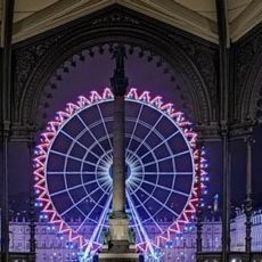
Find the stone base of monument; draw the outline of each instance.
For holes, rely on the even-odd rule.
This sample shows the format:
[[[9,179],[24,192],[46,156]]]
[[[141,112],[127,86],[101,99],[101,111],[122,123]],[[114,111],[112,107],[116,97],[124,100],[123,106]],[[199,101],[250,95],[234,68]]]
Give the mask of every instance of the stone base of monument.
[[[101,254],[103,255],[99,255],[99,262],[139,262],[139,256],[135,254]]]
[[[139,258],[140,256],[137,252],[136,254],[136,249],[134,245],[128,246],[130,247],[126,249],[126,243],[121,244],[119,241],[116,246],[112,246],[109,250],[109,247],[106,245],[104,246],[102,251],[99,255],[99,262],[139,262]]]
[[[136,251],[135,245],[130,245],[129,238],[129,233],[128,226],[129,222],[127,218],[113,218],[109,220],[110,230],[110,240],[108,244],[109,245],[104,245],[102,251],[99,255],[99,262],[138,262],[139,260],[139,255]]]
[[[128,218],[112,218],[109,220],[110,236],[111,240],[114,241],[118,241],[129,242],[129,222]]]

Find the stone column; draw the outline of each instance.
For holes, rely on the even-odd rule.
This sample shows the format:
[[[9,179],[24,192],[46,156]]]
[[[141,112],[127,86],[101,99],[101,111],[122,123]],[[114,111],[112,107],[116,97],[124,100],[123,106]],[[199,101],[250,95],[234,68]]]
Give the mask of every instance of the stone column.
[[[230,252],[230,208],[231,204],[230,181],[231,173],[230,175],[229,150],[229,143],[228,130],[222,130],[222,157],[223,179],[223,192],[222,213],[222,261],[224,262],[228,262],[228,256]]]
[[[125,144],[124,146],[125,140],[124,136],[125,134],[125,113],[124,96],[118,96],[115,93],[114,104],[114,112],[113,117],[114,121],[113,126],[113,209],[112,218],[126,218],[125,209],[125,198],[126,200],[125,191]]]
[[[246,230],[246,234],[245,239],[246,241],[245,246],[245,250],[247,254],[247,261],[251,261],[252,241],[251,233],[252,221],[251,222],[252,214],[252,143],[254,143],[252,136],[248,136],[246,139],[246,151],[247,149],[246,156],[247,157],[246,164],[246,193],[245,206],[246,224],[245,222]]]
[[[0,261],[4,262],[8,262],[9,260],[9,209],[8,198],[9,194],[8,185],[9,179],[8,165],[9,133],[8,131],[3,131],[4,134],[2,135],[1,148],[2,165],[1,168],[1,195],[2,199],[1,204],[1,257]]]
[[[113,58],[115,58],[116,66],[113,77],[111,79],[112,90],[114,95],[113,130],[113,208],[110,223],[111,249],[120,253],[129,251],[129,241],[128,226],[129,222],[125,210],[125,203],[126,199],[125,190],[125,97],[126,89],[128,85],[128,79],[125,75],[124,62],[125,57],[126,59],[125,48],[122,44],[115,49]]]
[[[0,177],[1,189],[0,188],[1,201],[1,260],[2,262],[6,262],[10,261],[9,252],[9,209],[8,198],[9,194],[8,187],[9,178],[8,161],[8,153],[11,124],[11,106],[13,102],[12,99],[11,85],[12,81],[12,34],[13,24],[14,4],[14,0],[2,0],[2,9],[1,16],[2,14],[1,28],[0,51],[0,82],[0,147],[2,162],[0,168]]]
[[[200,197],[199,202],[197,210],[196,230],[197,231],[196,242],[196,252],[197,262],[199,262],[201,261],[202,243],[202,231],[203,227],[202,214],[203,211],[201,206],[202,202],[202,197],[201,178],[201,161],[202,149],[203,145],[201,141],[200,143],[198,143],[199,158],[197,162],[197,174],[196,172],[197,180],[197,188],[199,199]]]
[[[125,95],[128,84],[128,79],[125,75],[124,66],[124,60],[126,56],[124,45],[119,45],[115,50],[113,58],[115,58],[116,66],[113,77],[111,79],[112,90],[114,95],[113,130],[113,208],[111,217],[109,223],[109,239],[108,247],[103,250],[99,257],[100,262],[139,262],[139,254],[137,254],[135,248],[130,245],[129,238],[129,221],[125,209],[126,198],[125,189],[125,182],[126,178],[125,169]]]
[[[35,147],[35,143],[34,140],[33,135],[30,135],[30,138],[27,144],[28,148],[29,158],[29,173],[30,177],[29,186],[29,221],[30,237],[29,241],[30,245],[30,252],[33,258],[33,261],[35,261],[36,247],[35,230],[36,226],[35,222],[36,220],[35,207],[35,198],[34,185],[33,166],[33,151]]]

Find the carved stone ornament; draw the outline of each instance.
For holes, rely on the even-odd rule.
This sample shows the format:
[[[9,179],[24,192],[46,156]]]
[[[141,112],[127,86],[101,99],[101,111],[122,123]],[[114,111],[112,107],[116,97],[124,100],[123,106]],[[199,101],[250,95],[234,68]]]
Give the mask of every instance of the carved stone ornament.
[[[216,113],[218,112],[217,105],[217,88],[218,82],[217,78],[218,72],[218,47],[210,43],[206,44],[201,43],[197,42],[193,42],[190,39],[182,38],[178,36],[174,36],[170,34],[169,37],[173,39],[173,40],[188,56],[196,66],[204,81],[207,87],[211,100],[213,112],[211,121],[216,121]]]
[[[21,48],[16,48],[14,54],[16,63],[15,66],[15,84],[16,96],[15,94],[16,102],[20,97],[21,93],[26,84],[27,80],[28,80],[30,75],[34,69],[36,65],[46,53],[52,47],[56,44],[61,37],[61,35],[57,35],[47,39],[36,42],[37,43],[27,45]]]
[[[145,50],[149,50],[163,58],[181,75],[182,79],[186,81],[185,92],[191,99],[187,100],[191,103],[196,120],[206,124],[216,121],[217,103],[217,95],[216,91],[217,81],[216,61],[217,57],[217,46],[192,35],[183,32],[170,26],[122,7],[120,8],[115,6],[98,12],[68,24],[64,26],[42,34],[35,39],[31,39],[15,47],[14,54],[14,58],[16,62],[15,71],[15,121],[24,123],[26,125],[28,121],[32,121],[34,125],[38,126],[37,112],[40,98],[45,86],[50,78],[56,71],[60,67],[72,56],[96,45],[109,44],[113,42],[122,41],[131,45],[140,46]],[[213,136],[215,131],[211,127]]]
[[[91,24],[96,26],[97,25],[101,26],[102,24],[106,25],[114,23],[124,23],[128,24],[139,25],[140,24],[139,20],[127,15],[124,15],[120,13],[114,13],[112,14],[108,14],[110,15],[100,17],[95,19],[91,21]]]
[[[257,120],[257,109],[256,107],[260,89],[262,86],[261,82],[262,78],[262,26],[260,23],[257,27],[250,32],[234,46],[235,75],[234,92],[234,96],[235,102],[233,106],[232,110],[234,110],[234,118],[239,121],[243,121],[246,117],[250,117]]]

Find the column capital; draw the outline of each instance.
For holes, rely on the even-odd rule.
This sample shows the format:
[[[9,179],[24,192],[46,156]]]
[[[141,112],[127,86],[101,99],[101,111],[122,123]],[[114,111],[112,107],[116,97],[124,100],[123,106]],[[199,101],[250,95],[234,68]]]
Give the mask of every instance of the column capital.
[[[251,145],[255,143],[256,141],[253,136],[254,135],[250,134],[244,137],[244,142]]]

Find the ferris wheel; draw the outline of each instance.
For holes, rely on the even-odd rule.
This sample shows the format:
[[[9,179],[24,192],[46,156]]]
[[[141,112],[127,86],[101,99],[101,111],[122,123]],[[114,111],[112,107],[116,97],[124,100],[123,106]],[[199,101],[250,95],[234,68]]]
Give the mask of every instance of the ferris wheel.
[[[108,87],[101,94],[93,90],[88,97],[80,96],[76,104],[68,103],[66,109],[58,112],[54,120],[49,122],[45,132],[41,135],[41,142],[36,148],[35,155],[35,189],[44,211],[48,216],[50,221],[57,226],[57,232],[66,234],[70,241],[76,242],[86,254],[92,254],[98,251],[103,244],[103,233],[108,229],[108,217],[111,211],[112,198],[113,154],[112,146],[113,140],[112,134],[113,122],[113,95]],[[137,248],[143,252],[153,252],[154,247],[159,246],[171,238],[173,234],[180,232],[182,228],[190,219],[198,204],[198,191],[196,185],[196,162],[200,156],[199,152],[196,148],[196,135],[193,131],[181,112],[177,112],[172,103],[164,103],[160,96],[151,97],[148,91],[140,93],[135,89],[131,89],[126,96],[126,126],[125,130],[126,178],[126,209],[130,219],[130,227],[135,232]],[[70,223],[70,218],[79,218],[79,223],[75,224]],[[149,223],[154,227],[154,237],[148,228]],[[200,171],[201,175],[205,175],[204,169]],[[84,229],[88,226],[89,232]]]

